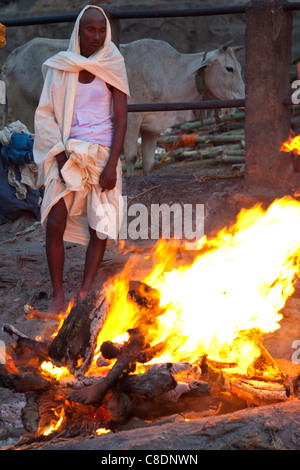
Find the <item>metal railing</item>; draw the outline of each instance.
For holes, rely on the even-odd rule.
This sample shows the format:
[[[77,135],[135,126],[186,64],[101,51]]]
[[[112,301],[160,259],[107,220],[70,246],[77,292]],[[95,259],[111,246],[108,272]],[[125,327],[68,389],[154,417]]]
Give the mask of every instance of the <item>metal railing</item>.
[[[157,18],[176,17],[206,16],[228,14],[241,14],[246,12],[246,5],[241,5],[239,6],[233,6],[209,8],[200,8],[169,10],[137,10],[129,11],[131,10],[110,11],[110,16],[112,20],[129,19]],[[7,27],[36,25],[45,24],[69,22],[73,22],[77,19],[77,14],[69,14],[65,15],[61,15],[40,17],[33,17],[18,19],[0,19],[0,22]]]

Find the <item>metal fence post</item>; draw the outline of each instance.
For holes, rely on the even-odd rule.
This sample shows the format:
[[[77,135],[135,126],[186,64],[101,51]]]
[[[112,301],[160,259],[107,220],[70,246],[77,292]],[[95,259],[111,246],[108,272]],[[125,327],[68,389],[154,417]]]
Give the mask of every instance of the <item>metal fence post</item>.
[[[117,47],[119,48],[120,42],[120,29],[119,20],[117,19],[112,19],[110,20],[112,36],[112,40]]]
[[[280,145],[288,138],[290,131],[291,107],[283,104],[283,99],[291,94],[289,75],[291,63],[292,29],[292,15],[290,11],[284,11],[282,0],[251,0],[246,9],[246,51],[245,82],[246,94],[245,103],[246,107],[245,118],[246,144],[246,183],[250,186],[287,190],[296,189],[299,185],[296,181],[300,179],[297,175],[292,172],[288,154],[280,151]]]

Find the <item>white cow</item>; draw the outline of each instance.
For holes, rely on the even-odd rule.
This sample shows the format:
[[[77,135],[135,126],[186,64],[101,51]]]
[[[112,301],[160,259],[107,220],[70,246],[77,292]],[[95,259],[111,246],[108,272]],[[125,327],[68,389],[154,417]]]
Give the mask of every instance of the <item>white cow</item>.
[[[225,45],[216,50],[207,53],[181,54],[164,41],[148,39],[142,39],[120,46],[120,50],[124,57],[128,75],[131,96],[129,104],[134,104],[166,102],[189,102],[196,101],[206,98],[223,100],[244,98],[244,84],[241,73],[241,67],[235,56],[236,49]],[[33,118],[42,87],[41,65],[48,58],[61,50],[67,50],[68,40],[36,38],[14,50],[7,59],[4,65],[2,78],[6,82],[9,108],[11,107],[15,118],[24,123],[29,129],[33,129]],[[145,175],[150,174],[153,168],[157,141],[159,135],[167,128],[179,123],[187,122],[195,119],[194,111],[166,111],[164,112],[129,112],[128,117],[128,123],[124,146],[124,154],[126,162],[127,175],[132,177],[137,153],[138,138],[141,134],[143,169]]]

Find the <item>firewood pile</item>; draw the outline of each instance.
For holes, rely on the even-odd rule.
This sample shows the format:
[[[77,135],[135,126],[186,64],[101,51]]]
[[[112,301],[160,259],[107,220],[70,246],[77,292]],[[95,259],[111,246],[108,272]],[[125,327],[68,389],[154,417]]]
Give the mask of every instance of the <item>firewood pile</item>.
[[[212,116],[191,122],[188,122],[168,129],[159,136],[156,150],[155,161],[156,168],[169,163],[178,163],[184,161],[194,164],[199,168],[211,168],[219,166],[229,169],[231,174],[237,176],[242,176],[245,171],[245,129],[244,125],[245,117],[244,109],[229,110],[214,113]],[[294,106],[292,112],[291,128],[295,129],[300,126],[300,112],[297,106]],[[134,168],[137,170],[142,169],[142,163],[141,158],[138,158]]]
[[[194,365],[187,362],[175,363],[160,363],[159,358],[163,345],[159,343],[151,346],[148,334],[161,312],[155,290],[137,280],[129,283],[128,297],[139,306],[140,316],[128,331],[128,340],[124,343],[102,342],[101,353],[97,360],[97,375],[88,375],[93,358],[98,335],[108,314],[109,307],[103,291],[95,292],[79,306],[74,306],[55,337],[50,343],[34,340],[7,324],[2,329],[16,340],[7,355],[6,364],[0,366],[0,386],[25,395],[26,404],[22,412],[22,421],[30,439],[47,439],[47,435],[69,437],[93,433],[101,427],[117,431],[134,417],[147,421],[178,413],[198,413],[202,416],[221,414],[249,407],[283,402],[296,396],[297,388],[281,370],[277,363],[261,344],[259,332],[252,332],[261,355],[245,376],[230,372],[237,364],[213,361],[204,354]],[[72,399],[73,392],[95,384],[98,388],[98,398],[96,402],[86,404]],[[67,374],[55,378],[42,372],[45,363],[61,368]],[[158,359],[156,364],[150,363],[153,358]],[[242,335],[237,341],[243,341]]]
[[[221,116],[217,115],[208,118],[182,124],[178,126],[167,129],[158,139],[155,157],[155,167],[158,168],[162,165],[166,165],[170,163],[178,163],[184,161],[194,162],[204,168],[221,164],[228,165],[237,165],[236,172],[244,163],[245,156],[244,127],[244,111],[233,112],[229,111]],[[134,168],[137,170],[142,168],[142,162],[139,156]]]

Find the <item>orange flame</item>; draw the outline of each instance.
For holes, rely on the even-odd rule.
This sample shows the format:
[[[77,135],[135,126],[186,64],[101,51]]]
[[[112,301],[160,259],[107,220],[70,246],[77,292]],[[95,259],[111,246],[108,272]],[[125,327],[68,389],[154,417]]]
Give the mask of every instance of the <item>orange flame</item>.
[[[300,135],[298,135],[294,136],[292,132],[287,141],[283,142],[281,146],[280,151],[289,152],[297,151],[298,154],[300,150]]]
[[[74,300],[70,300],[72,301],[69,301],[68,306],[65,312],[60,312],[59,317],[60,324],[59,325],[57,329],[52,335],[53,339],[57,335],[64,322],[64,321],[69,314],[72,309],[74,305]]]
[[[160,241],[156,247],[155,256],[158,260],[151,272],[142,279],[145,283],[158,291],[162,313],[157,319],[154,330],[149,332],[152,346],[159,342],[165,342],[166,346],[162,356],[156,358],[156,362],[177,361],[195,361],[205,354],[215,360],[238,363],[238,369],[233,372],[245,373],[248,367],[260,354],[257,344],[251,340],[251,332],[257,330],[263,333],[273,332],[280,327],[279,323],[282,317],[280,311],[293,291],[295,281],[299,274],[300,238],[300,202],[290,197],[285,197],[276,201],[265,211],[259,204],[248,210],[242,210],[238,216],[235,224],[220,231],[215,238],[201,240],[202,247],[193,263],[175,268],[176,260],[175,250],[166,241]],[[111,306],[106,320],[98,339],[98,344],[122,334],[147,319],[142,317],[139,307],[127,298],[129,279],[132,278],[131,271],[138,259],[131,259],[123,272],[107,284],[107,294]],[[249,331],[249,335],[244,335],[244,331]]]
[[[59,380],[66,377],[71,377],[71,375],[66,367],[57,367],[50,362],[44,361],[40,366],[40,372],[41,376],[45,376],[47,378]]]
[[[95,432],[94,434],[99,435],[106,434],[110,432],[111,432],[111,431],[105,428],[98,428]]]
[[[59,429],[63,421],[65,416],[64,408],[65,407],[61,406],[56,409],[57,410],[53,409],[54,413],[57,418],[57,419],[52,421],[48,428],[45,430],[44,430],[42,434],[45,436],[47,436],[56,431]]]

